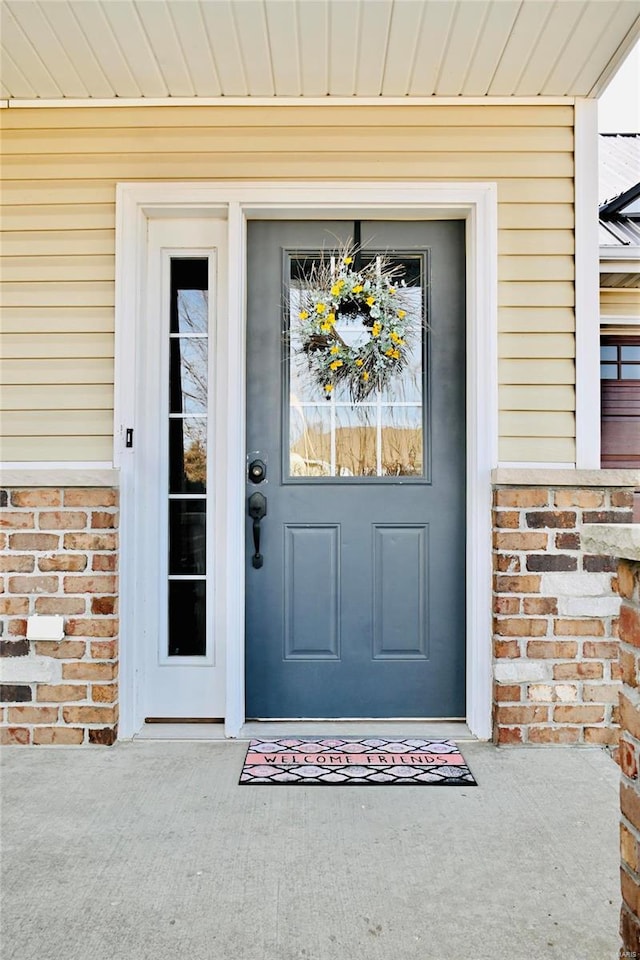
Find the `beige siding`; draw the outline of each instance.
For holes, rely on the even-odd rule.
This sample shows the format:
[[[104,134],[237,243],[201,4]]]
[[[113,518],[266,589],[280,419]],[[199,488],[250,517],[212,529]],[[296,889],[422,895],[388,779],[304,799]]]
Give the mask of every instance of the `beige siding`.
[[[626,317],[640,318],[640,288],[600,288],[600,311],[602,320],[606,322],[607,318]]]
[[[499,192],[500,458],[509,461],[574,461],[573,110],[570,106],[379,106],[371,107],[191,107],[11,109],[3,111],[2,271],[7,345],[3,353],[3,458],[13,460],[110,460],[111,452],[115,183],[122,180],[343,179],[497,180]]]

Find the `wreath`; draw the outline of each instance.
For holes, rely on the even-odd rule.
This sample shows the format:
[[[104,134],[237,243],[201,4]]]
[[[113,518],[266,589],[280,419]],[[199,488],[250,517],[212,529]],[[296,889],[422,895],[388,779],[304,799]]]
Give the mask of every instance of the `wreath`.
[[[386,258],[375,257],[357,270],[354,265],[357,250],[348,246],[332,256],[314,263],[306,278],[298,312],[300,352],[305,354],[311,375],[328,400],[338,385],[347,385],[352,402],[362,401],[375,391],[381,390],[407,366],[412,331],[416,326],[416,317],[412,315],[406,292],[406,282],[401,278],[402,268],[391,264]]]

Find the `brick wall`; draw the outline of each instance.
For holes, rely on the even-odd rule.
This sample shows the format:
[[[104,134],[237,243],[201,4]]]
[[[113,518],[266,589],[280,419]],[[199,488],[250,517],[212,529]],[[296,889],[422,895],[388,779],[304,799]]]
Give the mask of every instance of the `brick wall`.
[[[61,488],[0,490],[0,591],[0,639],[1,739],[4,744],[112,744],[116,737],[118,713],[118,641],[117,598],[118,492],[111,488]],[[31,642],[26,639],[27,616],[35,614],[56,614],[64,617],[64,638],[61,642],[43,641]]]
[[[617,595],[616,559],[582,553],[580,531],[582,523],[630,523],[634,494],[629,489],[514,487],[505,486],[494,489],[494,740],[499,743],[583,743],[615,745],[618,734],[618,697],[621,673],[618,658],[618,616],[620,601]]]
[[[619,592],[623,598],[620,614],[620,660],[622,668],[622,686],[620,698],[621,732],[619,753],[621,770],[621,823],[620,827],[622,904],[621,917],[621,934],[628,957],[640,957],[640,788],[638,777],[640,756],[640,563],[621,559],[618,569]]]

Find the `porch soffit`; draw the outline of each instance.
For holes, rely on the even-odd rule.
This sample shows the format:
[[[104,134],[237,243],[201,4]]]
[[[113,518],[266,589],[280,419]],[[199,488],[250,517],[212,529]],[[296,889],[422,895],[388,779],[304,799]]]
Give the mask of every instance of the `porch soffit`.
[[[287,98],[580,97],[599,95],[640,32],[640,0],[438,0],[171,0],[4,0],[0,7],[1,28],[0,97],[10,101],[196,98]]]

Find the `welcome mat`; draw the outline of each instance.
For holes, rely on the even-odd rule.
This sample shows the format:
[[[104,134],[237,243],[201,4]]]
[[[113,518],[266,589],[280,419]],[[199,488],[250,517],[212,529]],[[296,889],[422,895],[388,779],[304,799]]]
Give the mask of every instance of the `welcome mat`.
[[[362,739],[316,738],[286,738],[271,739],[254,739],[250,741],[239,784],[304,785],[380,785],[461,786],[477,785],[456,744],[448,740],[367,738]]]

